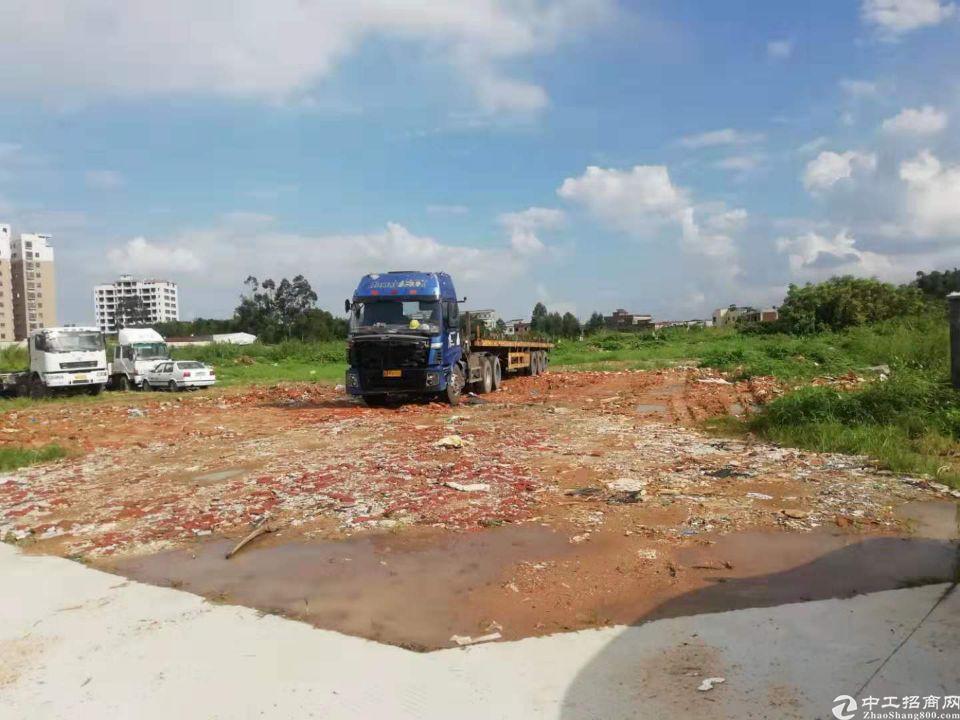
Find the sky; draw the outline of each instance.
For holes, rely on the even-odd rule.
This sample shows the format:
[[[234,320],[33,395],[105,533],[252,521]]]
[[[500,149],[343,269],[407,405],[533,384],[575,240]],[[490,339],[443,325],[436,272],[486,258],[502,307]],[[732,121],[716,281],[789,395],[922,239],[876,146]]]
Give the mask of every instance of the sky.
[[[470,308],[496,308],[504,318],[527,317],[536,302],[581,316],[623,308],[669,320],[702,317],[727,304],[777,305],[788,286],[848,273],[903,283],[918,271],[960,266],[960,7],[943,0],[811,0],[793,3],[764,0],[272,0],[126,0],[6,0],[0,48],[0,222],[54,236],[60,321],[82,323],[93,319],[92,286],[126,273],[177,281],[182,317],[227,317],[236,305],[246,277],[307,276],[324,307],[337,313],[363,273],[397,269],[448,270]]]

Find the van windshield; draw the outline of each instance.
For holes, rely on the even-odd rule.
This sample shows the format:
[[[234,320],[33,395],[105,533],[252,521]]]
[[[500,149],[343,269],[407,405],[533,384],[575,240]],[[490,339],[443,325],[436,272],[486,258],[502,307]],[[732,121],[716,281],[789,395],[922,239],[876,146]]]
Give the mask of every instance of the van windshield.
[[[77,332],[75,333],[59,333],[48,335],[46,339],[46,348],[52,352],[71,352],[96,351],[104,349],[103,336],[97,332]]]
[[[441,306],[438,300],[385,300],[362,301],[356,304],[351,315],[351,331],[360,332],[382,329],[404,329],[434,333],[439,332],[441,323]]]
[[[169,357],[169,353],[166,344],[161,342],[155,342],[151,343],[134,343],[133,347],[135,351],[137,359],[149,360],[158,359],[165,359]]]

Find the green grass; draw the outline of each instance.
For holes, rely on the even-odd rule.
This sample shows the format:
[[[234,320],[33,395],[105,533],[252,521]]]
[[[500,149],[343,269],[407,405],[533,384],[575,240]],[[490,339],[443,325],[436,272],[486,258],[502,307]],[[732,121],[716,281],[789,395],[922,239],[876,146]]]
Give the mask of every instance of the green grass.
[[[28,365],[28,355],[26,349],[13,346],[8,346],[0,350],[0,372],[13,372],[25,369]]]
[[[241,346],[223,344],[175,349],[172,355],[177,359],[190,359],[208,363],[215,368],[218,384],[229,386],[253,383],[269,383],[285,381],[307,381],[342,382],[346,369],[346,342],[338,341],[308,343],[293,341],[272,345],[257,343]]]
[[[0,472],[7,472],[22,467],[39,463],[47,462],[65,457],[68,451],[55,443],[38,448],[26,448],[17,446],[9,447],[0,447]]]

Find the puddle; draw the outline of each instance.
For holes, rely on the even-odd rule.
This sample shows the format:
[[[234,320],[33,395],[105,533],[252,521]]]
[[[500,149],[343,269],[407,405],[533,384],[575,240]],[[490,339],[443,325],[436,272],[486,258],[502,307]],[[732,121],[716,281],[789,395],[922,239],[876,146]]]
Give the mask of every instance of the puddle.
[[[418,650],[449,647],[452,634],[479,635],[493,618],[488,609],[469,602],[472,593],[499,586],[503,570],[523,561],[536,561],[570,552],[567,536],[539,526],[512,526],[461,534],[407,532],[401,535],[384,534],[337,541],[296,542],[245,549],[229,561],[223,557],[236,540],[216,540],[185,550],[119,561],[107,569],[140,581],[183,589],[217,601],[247,606],[309,622],[317,626]]]
[[[243,474],[244,469],[228,469],[204,474],[194,477],[194,481],[201,483],[216,483],[224,481]]]
[[[916,501],[907,503],[897,508],[895,513],[898,518],[907,522],[916,535],[933,538],[944,539],[955,539],[960,537],[960,505],[947,501],[931,500],[933,501]]]
[[[662,618],[841,597],[952,580],[957,572],[958,544],[946,530],[957,509],[953,503],[917,503],[902,511],[916,519],[916,533],[909,537],[863,535],[831,528],[806,533],[753,531],[698,537],[694,543],[676,548],[619,533],[597,533],[589,542],[570,544],[570,534],[537,525],[517,525],[459,534],[429,529],[415,529],[329,541],[284,541],[282,535],[261,539],[228,561],[223,557],[237,539],[207,540],[190,549],[116,560],[104,568],[139,581],[191,591],[215,601],[246,606],[301,620],[322,628],[418,650],[451,647],[450,635],[482,635],[495,629],[510,639],[612,624],[635,624]]]

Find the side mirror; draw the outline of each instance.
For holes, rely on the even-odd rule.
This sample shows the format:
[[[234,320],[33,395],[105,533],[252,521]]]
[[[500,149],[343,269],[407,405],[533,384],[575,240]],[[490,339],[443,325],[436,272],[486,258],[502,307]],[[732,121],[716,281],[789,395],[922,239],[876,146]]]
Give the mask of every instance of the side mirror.
[[[345,312],[349,314],[349,313],[351,309],[351,301],[347,298],[344,302],[344,306]]]

